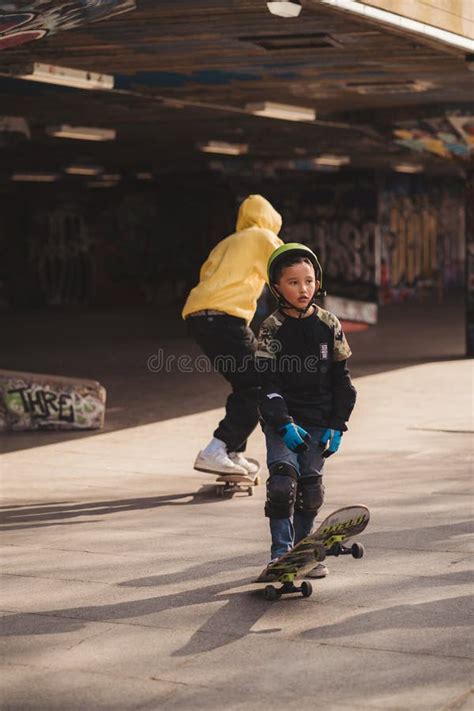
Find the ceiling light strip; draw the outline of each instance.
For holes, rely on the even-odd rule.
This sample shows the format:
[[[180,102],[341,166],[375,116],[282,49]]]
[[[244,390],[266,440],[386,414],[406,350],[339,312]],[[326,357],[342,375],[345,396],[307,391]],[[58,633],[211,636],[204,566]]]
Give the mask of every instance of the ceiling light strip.
[[[404,163],[400,163],[393,166],[393,170],[400,173],[413,174],[423,172],[424,169],[422,165]]]
[[[65,168],[65,173],[70,175],[91,176],[97,176],[103,171],[103,167],[88,165],[78,164],[74,164]]]
[[[271,102],[260,102],[254,103],[252,102],[245,105],[246,111],[254,115],[283,120],[300,121],[313,121],[317,118],[315,109]]]
[[[17,74],[17,78],[58,85],[91,90],[109,90],[114,88],[114,75],[102,74],[60,66],[34,62]]]
[[[243,155],[248,153],[248,144],[237,144],[220,141],[209,141],[205,143],[198,144],[198,147],[202,152],[227,155]]]
[[[28,182],[45,183],[49,183],[54,182],[58,180],[60,176],[56,173],[14,173],[11,177],[12,182]]]
[[[345,155],[323,154],[313,159],[314,165],[327,166],[332,166],[339,167],[350,163],[350,157]]]
[[[102,141],[115,140],[116,136],[116,132],[115,129],[107,129],[90,127],[76,126],[64,125],[51,127],[47,127],[46,133],[52,137],[74,139],[79,140]]]

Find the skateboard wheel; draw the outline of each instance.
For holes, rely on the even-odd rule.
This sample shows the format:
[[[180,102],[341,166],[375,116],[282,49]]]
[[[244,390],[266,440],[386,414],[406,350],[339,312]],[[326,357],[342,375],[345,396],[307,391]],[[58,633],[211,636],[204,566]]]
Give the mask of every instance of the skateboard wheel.
[[[251,487],[249,487],[248,490],[248,494],[249,496],[253,496],[254,494],[253,488]]]
[[[261,481],[259,476],[257,476],[254,481],[254,483],[256,486],[260,485]]]
[[[267,585],[264,590],[264,596],[266,600],[273,601],[278,600],[279,596],[277,589],[272,585]]]
[[[326,557],[326,550],[324,546],[325,545],[320,544],[315,547],[314,552],[314,556],[317,561],[320,562],[324,561]]]
[[[362,544],[358,543],[353,543],[351,547],[351,553],[353,557],[353,558],[358,559],[362,558],[364,554],[364,548]]]
[[[303,581],[301,585],[301,590],[302,594],[304,597],[308,597],[312,595],[313,589],[311,583],[307,581]]]

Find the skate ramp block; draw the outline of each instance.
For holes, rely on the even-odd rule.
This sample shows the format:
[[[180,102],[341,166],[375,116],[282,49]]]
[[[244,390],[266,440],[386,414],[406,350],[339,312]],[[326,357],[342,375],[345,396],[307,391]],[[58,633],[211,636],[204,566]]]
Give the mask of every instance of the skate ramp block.
[[[0,430],[20,431],[27,430],[56,430],[101,429],[104,425],[106,397],[106,389],[95,381],[48,375],[0,370]]]

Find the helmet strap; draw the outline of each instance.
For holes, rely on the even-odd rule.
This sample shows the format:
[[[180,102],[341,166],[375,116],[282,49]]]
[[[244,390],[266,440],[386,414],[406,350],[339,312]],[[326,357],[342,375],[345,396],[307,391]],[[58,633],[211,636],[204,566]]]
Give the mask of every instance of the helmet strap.
[[[292,309],[300,313],[298,318],[302,318],[312,306],[316,304],[315,297],[316,299],[316,292],[314,293],[307,306],[303,308],[294,305],[283,297],[278,290],[274,284],[273,289],[278,295],[278,304],[279,308],[285,310]]]

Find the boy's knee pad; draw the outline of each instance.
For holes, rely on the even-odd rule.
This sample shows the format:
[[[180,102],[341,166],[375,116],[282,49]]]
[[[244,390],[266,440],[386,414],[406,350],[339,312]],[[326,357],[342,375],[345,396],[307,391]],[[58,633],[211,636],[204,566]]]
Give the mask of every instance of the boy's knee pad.
[[[295,469],[291,464],[284,462],[280,462],[272,465],[269,469],[269,477],[267,481],[267,496],[265,506],[265,516],[271,518],[287,518],[293,515],[296,497],[296,491],[297,473]]]
[[[296,501],[295,507],[298,511],[311,514],[316,515],[324,500],[324,487],[322,483],[322,477],[317,475],[300,478],[298,482]]]

